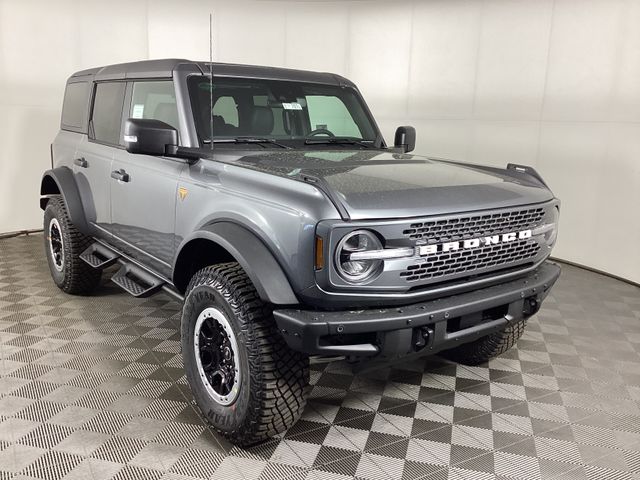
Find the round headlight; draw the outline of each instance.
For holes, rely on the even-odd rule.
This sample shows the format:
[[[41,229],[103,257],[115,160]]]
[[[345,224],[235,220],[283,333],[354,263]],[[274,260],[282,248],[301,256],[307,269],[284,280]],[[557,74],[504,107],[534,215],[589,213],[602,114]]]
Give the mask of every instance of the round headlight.
[[[551,221],[552,228],[546,233],[544,237],[546,243],[549,248],[553,247],[557,238],[558,230],[559,211],[558,207],[555,207],[552,212],[552,216]]]
[[[365,230],[356,230],[344,236],[338,244],[335,257],[336,268],[341,277],[348,282],[353,283],[361,283],[369,279],[378,273],[383,265],[383,261],[379,259],[355,259],[351,258],[353,253],[382,249],[382,244],[376,235],[372,232]]]

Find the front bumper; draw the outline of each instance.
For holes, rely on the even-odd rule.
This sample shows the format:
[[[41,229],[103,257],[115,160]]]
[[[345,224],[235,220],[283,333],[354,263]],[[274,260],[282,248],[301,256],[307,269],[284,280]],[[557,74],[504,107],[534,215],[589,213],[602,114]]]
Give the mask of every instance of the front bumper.
[[[535,270],[515,280],[461,294],[400,307],[370,309],[354,311],[326,311],[291,309],[274,310],[274,316],[278,327],[287,343],[292,349],[312,355],[359,357],[378,357],[390,360],[414,354],[433,354],[476,339],[500,330],[510,324],[535,313],[560,274],[560,267],[551,262],[544,262]]]

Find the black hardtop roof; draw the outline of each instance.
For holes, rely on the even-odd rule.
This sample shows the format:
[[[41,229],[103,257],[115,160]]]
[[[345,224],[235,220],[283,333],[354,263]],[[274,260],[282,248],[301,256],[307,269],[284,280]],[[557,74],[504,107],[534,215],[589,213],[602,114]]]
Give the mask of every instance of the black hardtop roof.
[[[199,62],[182,59],[161,59],[157,60],[148,60],[97,67],[80,71],[73,74],[69,80],[78,80],[82,77],[96,81],[107,80],[151,78],[165,78],[172,77],[174,72],[179,71],[208,74],[210,66],[209,62]],[[336,74],[274,67],[213,62],[212,67],[214,77],[218,76],[298,81],[327,84],[354,86],[352,82]]]

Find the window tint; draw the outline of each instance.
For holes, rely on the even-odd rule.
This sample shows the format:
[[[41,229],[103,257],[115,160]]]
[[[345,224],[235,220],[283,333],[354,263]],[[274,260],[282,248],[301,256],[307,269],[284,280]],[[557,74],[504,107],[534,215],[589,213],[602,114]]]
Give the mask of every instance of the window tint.
[[[176,129],[179,129],[178,114],[174,86],[172,81],[144,81],[134,83],[132,100],[129,114],[129,118],[137,118],[154,119],[162,121],[170,125]]]
[[[349,111],[341,99],[335,96],[317,96],[307,95],[306,99],[308,110],[310,125],[312,130],[329,130],[337,136],[356,137],[361,137],[361,133]]]
[[[236,102],[234,98],[230,96],[224,96],[218,98],[215,103],[213,109],[213,113],[214,117],[217,116],[222,117],[222,118],[226,124],[236,127],[238,126],[238,112]]]
[[[94,138],[101,142],[117,145],[120,139],[122,109],[124,98],[125,82],[114,82],[110,83],[97,83],[93,109],[92,122]]]
[[[211,143],[212,129],[214,139],[245,136],[265,137],[307,146],[309,135],[320,137],[334,136],[374,143],[377,137],[375,126],[356,90],[335,85],[263,79],[215,78],[213,82],[205,76],[190,76],[188,84],[197,130],[201,144]],[[210,106],[213,99],[213,112]]]
[[[62,115],[62,128],[72,130],[86,132],[86,119],[88,108],[88,103],[90,88],[90,84],[86,82],[68,83],[64,95]]]

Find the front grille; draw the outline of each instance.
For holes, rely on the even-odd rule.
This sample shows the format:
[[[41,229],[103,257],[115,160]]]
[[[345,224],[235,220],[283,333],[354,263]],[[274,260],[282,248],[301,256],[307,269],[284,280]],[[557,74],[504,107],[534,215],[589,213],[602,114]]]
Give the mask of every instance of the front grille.
[[[504,212],[471,215],[457,218],[445,219],[413,223],[407,229],[403,230],[403,235],[415,240],[424,239],[429,244],[461,240],[523,230],[538,225],[543,218],[545,213],[544,208],[529,208]]]
[[[530,238],[496,244],[484,244],[476,248],[463,249],[450,251],[442,251],[417,259],[415,264],[409,266],[399,274],[408,282],[430,281],[438,278],[445,280],[454,276],[458,278],[467,274],[476,274],[533,260],[539,252],[540,246],[536,240]],[[532,229],[541,224],[545,215],[545,207],[531,207],[502,211],[483,212],[456,217],[440,218],[412,223],[403,229],[403,235],[410,238],[421,245],[428,245],[460,241]]]
[[[491,245],[485,245],[477,248],[448,252],[440,252],[426,257],[419,263],[410,266],[399,275],[409,282],[435,279],[440,277],[472,272],[506,265],[534,258],[537,254],[540,248],[537,242],[531,239],[524,239],[506,243]]]

